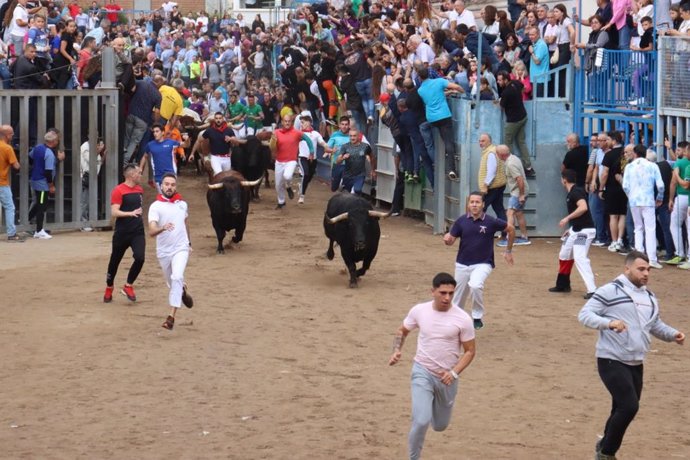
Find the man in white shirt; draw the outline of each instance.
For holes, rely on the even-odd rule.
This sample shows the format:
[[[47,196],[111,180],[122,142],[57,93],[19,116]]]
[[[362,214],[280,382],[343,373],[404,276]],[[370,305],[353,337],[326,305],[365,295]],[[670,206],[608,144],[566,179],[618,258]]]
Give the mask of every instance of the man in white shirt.
[[[184,273],[191,249],[188,226],[188,205],[177,192],[175,175],[167,172],[163,177],[161,184],[161,193],[150,207],[148,216],[149,226],[149,236],[156,237],[157,247],[157,256],[167,283],[170,289],[169,296],[170,313],[161,327],[169,330],[173,329],[176,312],[183,303],[187,308],[193,308],[193,298],[187,293],[184,281]]]
[[[80,152],[80,172],[82,187],[80,200],[81,216],[81,221],[85,223],[84,226],[81,230],[85,232],[90,232],[94,230],[90,225],[86,224],[89,220],[89,200],[90,178],[90,146],[88,140],[81,145]],[[104,140],[99,138],[96,144],[97,149],[96,162],[96,178],[98,175],[106,153]]]
[[[432,48],[427,44],[423,42],[421,36],[417,35],[413,35],[408,38],[407,47],[413,57],[412,59],[415,64],[418,61],[422,63],[427,67],[433,63],[436,57]]]

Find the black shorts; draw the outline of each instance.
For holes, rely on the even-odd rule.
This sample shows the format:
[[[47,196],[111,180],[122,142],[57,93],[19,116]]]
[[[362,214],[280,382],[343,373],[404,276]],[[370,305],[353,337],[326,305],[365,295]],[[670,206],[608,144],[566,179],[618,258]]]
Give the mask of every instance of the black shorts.
[[[626,195],[622,189],[615,189],[611,190],[607,190],[603,193],[605,208],[606,213],[610,215],[625,215],[627,212],[627,204],[628,200]]]

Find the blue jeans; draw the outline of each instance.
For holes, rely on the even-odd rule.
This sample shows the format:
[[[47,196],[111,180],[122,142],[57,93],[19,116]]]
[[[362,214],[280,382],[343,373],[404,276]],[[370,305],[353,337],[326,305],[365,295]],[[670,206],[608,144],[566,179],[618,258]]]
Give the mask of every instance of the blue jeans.
[[[374,102],[372,96],[372,79],[370,78],[363,81],[359,81],[355,82],[355,86],[357,91],[362,99],[362,103],[365,110],[366,115],[373,118],[374,114]]]
[[[625,25],[620,29],[618,31],[618,50],[630,50],[630,44],[631,40],[632,32],[631,28]]]
[[[419,459],[429,424],[436,431],[444,431],[449,424],[455,399],[457,393],[458,381],[454,380],[449,386],[442,383],[440,378],[419,364],[415,362],[412,369],[411,380],[412,422],[408,437],[409,459],[414,460]]]
[[[418,132],[410,136],[412,146],[413,154],[416,158],[420,158],[428,180],[432,188],[434,187],[434,161],[427,151],[423,139]]]
[[[361,194],[365,180],[365,175],[350,177],[347,176],[343,177],[343,190],[349,192],[353,192],[357,194]]]
[[[432,164],[434,163],[435,155],[435,148],[433,134],[432,130],[432,126],[429,122],[425,121],[420,124],[420,133],[422,137],[427,153],[431,160]]]
[[[663,236],[664,246],[666,253],[666,258],[669,259],[674,257],[675,247],[674,247],[672,235],[670,229],[670,213],[666,204],[663,204],[655,209],[659,225],[657,227],[658,230],[660,228]]]
[[[5,217],[5,221],[7,229],[7,236],[13,236],[16,234],[15,219],[15,208],[11,188],[10,186],[0,186],[0,203],[4,209]]]
[[[0,63],[0,78],[2,81],[2,88],[5,89],[11,89],[11,73],[10,73],[8,65],[4,63]]]
[[[633,219],[629,203],[628,205],[626,217],[626,223],[625,228],[627,245],[632,248],[635,249],[634,225]]]
[[[607,223],[605,219],[604,203],[597,193],[591,192],[588,199],[590,212],[594,221],[596,230],[596,240],[602,242],[608,242],[610,238],[609,237]]]
[[[456,149],[453,128],[452,118],[451,117],[433,122],[432,126],[438,130],[444,144],[445,166],[445,172],[447,173],[456,171]]]

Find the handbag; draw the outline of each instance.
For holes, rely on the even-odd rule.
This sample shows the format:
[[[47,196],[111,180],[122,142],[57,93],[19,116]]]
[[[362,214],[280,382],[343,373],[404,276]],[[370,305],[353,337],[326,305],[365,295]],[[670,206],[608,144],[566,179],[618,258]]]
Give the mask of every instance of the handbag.
[[[555,66],[559,61],[560,55],[558,46],[560,43],[561,28],[559,26],[556,44],[557,45],[550,59],[550,63]]]

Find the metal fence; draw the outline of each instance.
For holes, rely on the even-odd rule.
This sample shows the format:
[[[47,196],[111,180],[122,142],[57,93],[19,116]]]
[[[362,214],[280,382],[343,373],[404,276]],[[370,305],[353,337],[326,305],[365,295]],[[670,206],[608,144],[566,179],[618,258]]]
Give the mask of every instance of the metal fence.
[[[15,131],[14,147],[21,166],[20,172],[12,174],[12,189],[19,220],[18,231],[30,230],[29,215],[31,196],[29,176],[30,168],[29,151],[34,146],[41,143],[48,128],[56,128],[60,133],[60,144],[57,149],[65,152],[65,160],[58,163],[56,172],[54,206],[50,206],[46,222],[49,229],[75,229],[86,225],[103,227],[110,225],[109,192],[118,183],[119,165],[118,157],[119,149],[118,133],[119,111],[118,89],[78,90],[38,90],[30,92],[18,90],[5,90],[0,93],[0,124],[11,124]],[[81,144],[89,141],[88,209],[89,221],[81,222],[82,179],[80,174]],[[104,140],[107,154],[99,175],[97,169],[97,153],[96,142],[99,137]]]
[[[659,41],[660,67],[659,77],[660,81],[660,106],[669,115],[673,109],[683,111],[685,116],[690,108],[690,37],[662,37]]]

